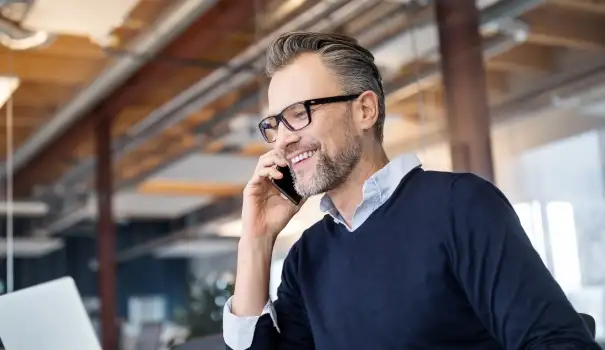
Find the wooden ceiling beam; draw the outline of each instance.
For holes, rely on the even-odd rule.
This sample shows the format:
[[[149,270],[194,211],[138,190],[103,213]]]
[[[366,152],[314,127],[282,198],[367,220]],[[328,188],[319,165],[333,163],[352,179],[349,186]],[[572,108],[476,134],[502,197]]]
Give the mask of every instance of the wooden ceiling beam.
[[[26,137],[32,131],[26,128],[14,128],[12,133],[14,139],[18,139]],[[6,128],[0,128],[0,138],[1,138],[5,139],[7,135]],[[0,146],[1,147],[5,147],[6,145],[5,143]],[[4,121],[1,123],[5,123]]]
[[[226,183],[211,183],[187,181],[159,180],[150,180],[143,183],[137,188],[137,192],[143,194],[148,194],[174,196],[201,196],[224,197],[229,197],[241,194],[245,185]]]
[[[170,6],[173,1],[161,0],[141,0],[129,14],[122,26],[115,29],[112,34],[118,39],[115,45],[119,47],[124,47],[142,31],[148,28],[156,19],[160,17],[163,12]]]
[[[16,177],[15,188],[16,193],[26,194],[36,183],[36,173],[43,172],[55,162],[57,158],[70,153],[80,144],[91,139],[91,131],[99,118],[112,117],[128,105],[134,103],[137,98],[157,85],[163,83],[166,78],[179,73],[179,66],[161,61],[150,61],[121,87],[109,96],[89,115],[70,126],[56,141],[34,157],[27,165],[21,168]],[[212,50],[227,35],[253,19],[249,14],[254,13],[256,2],[247,0],[224,0],[219,2],[212,8],[197,20],[158,55],[185,58],[195,58],[201,56],[205,51]]]
[[[538,72],[549,72],[553,70],[555,64],[554,59],[554,55],[551,48],[537,45],[526,44],[517,46],[486,61],[486,68],[493,71],[517,73]]]
[[[72,97],[80,85],[58,85],[51,83],[47,83],[35,81],[22,81],[13,95],[13,105],[16,107],[24,106],[22,107],[44,108],[49,109],[58,107],[60,101],[65,101]]]
[[[146,118],[155,108],[155,106],[139,105],[132,105],[134,106],[129,106],[121,110],[116,117],[113,124],[112,129],[112,133],[113,137],[118,137],[125,134],[130,127],[132,125]]]
[[[444,97],[441,85],[441,78],[437,77],[433,82],[433,86],[423,85],[421,89],[416,88],[414,91],[411,87],[406,90],[410,93],[400,95],[405,97],[401,99],[390,101],[387,106],[387,114],[401,114],[407,119],[414,121],[424,118],[432,120],[446,117],[446,110],[444,104]],[[497,100],[505,95],[509,92],[509,73],[500,71],[486,71],[486,83],[490,100]]]
[[[92,79],[100,72],[104,65],[103,60],[96,60],[74,57],[62,57],[50,55],[33,53],[25,51],[15,51],[13,52],[0,52],[0,75],[14,75],[19,77],[23,81],[35,81],[45,83],[61,85],[75,85],[89,82]]]
[[[39,125],[46,121],[47,118],[52,115],[52,110],[44,108],[39,108],[19,105],[13,107],[13,117],[12,126],[14,131],[13,134],[13,144],[15,149],[23,143]],[[5,136],[7,124],[7,114],[6,105],[0,108],[0,132],[1,136],[0,139],[6,140]],[[2,150],[0,151],[1,157],[6,157],[5,142],[2,142]]]
[[[440,89],[433,88],[422,91],[418,94],[412,95],[393,103],[387,107],[387,114],[400,114],[403,118],[408,119],[415,120],[419,118],[424,118],[431,120],[444,117],[445,113],[443,105],[443,95]]]
[[[601,21],[590,20],[587,16],[574,15],[561,11],[549,10],[547,11],[537,11],[524,16],[531,27],[526,41],[529,43],[555,47],[562,47],[572,49],[586,50],[595,51],[605,49],[605,24]]]
[[[301,8],[302,6],[308,7],[317,1],[283,0],[276,3],[273,8],[269,8],[265,15],[263,15],[262,21],[260,26],[262,31],[266,31],[276,26],[276,24],[282,23],[286,19]]]
[[[509,74],[505,72],[493,71],[486,71],[486,82],[488,93],[505,94],[509,92]]]
[[[49,108],[44,108],[32,106],[16,105],[15,103],[13,106],[13,119],[16,120],[22,118],[26,119],[30,119],[34,118],[43,120],[48,118],[51,116],[53,109]],[[7,114],[7,106],[5,105],[0,108],[0,118],[5,119]]]
[[[24,128],[35,129],[41,122],[44,118],[30,117],[20,117],[13,120],[12,125],[15,128]],[[5,128],[7,127],[7,121],[5,117],[4,119],[4,115],[0,115],[0,127]]]
[[[393,101],[403,100],[410,97],[414,96],[418,93],[434,87],[440,82],[440,78],[439,74],[434,74],[422,79],[409,81],[410,77],[404,77],[403,81],[406,81],[406,84],[402,86],[392,93],[387,97],[387,104],[389,104]],[[393,85],[398,85],[398,83],[394,83]]]
[[[548,0],[549,3],[554,5],[565,9],[577,11],[594,14],[598,14],[605,15],[605,1],[601,0]]]
[[[23,56],[36,55],[41,55],[53,57],[73,59],[73,58],[89,60],[103,60],[106,56],[101,47],[95,44],[88,38],[83,36],[65,35],[57,35],[56,37],[49,45],[39,49],[24,51],[22,52]],[[6,54],[11,53],[15,54],[19,52],[9,50],[7,47],[0,45],[0,54]]]

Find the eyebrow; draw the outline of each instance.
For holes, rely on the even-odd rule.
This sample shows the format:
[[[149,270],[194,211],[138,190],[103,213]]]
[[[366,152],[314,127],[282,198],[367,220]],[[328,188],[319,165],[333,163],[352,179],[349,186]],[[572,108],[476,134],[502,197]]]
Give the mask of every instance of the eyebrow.
[[[289,107],[294,105],[295,104],[300,103],[305,101],[307,100],[297,100],[299,101],[295,101],[287,105],[281,109],[277,112],[267,112],[267,114],[265,117],[271,116],[275,116],[281,113],[286,109]]]

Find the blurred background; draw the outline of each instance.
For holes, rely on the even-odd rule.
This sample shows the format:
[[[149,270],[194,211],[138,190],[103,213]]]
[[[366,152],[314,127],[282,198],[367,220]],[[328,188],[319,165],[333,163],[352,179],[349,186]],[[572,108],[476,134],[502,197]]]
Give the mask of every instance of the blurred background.
[[[372,51],[382,72],[387,98],[387,118],[384,143],[390,157],[409,152],[418,154],[426,169],[478,172],[496,183],[511,200],[536,250],[579,312],[591,314],[597,322],[597,338],[605,343],[605,0],[457,0],[461,9],[453,9],[445,0],[0,0],[0,155],[1,159],[0,294],[68,275],[74,278],[103,344],[116,343],[105,350],[217,349],[221,338],[222,307],[233,290],[242,188],[251,175],[259,155],[269,150],[255,127],[266,109],[267,80],[263,73],[265,47],[279,33],[296,30],[336,32],[353,36]],[[275,248],[271,286],[274,298],[285,253],[305,228],[322,217],[317,198],[311,198],[282,233]],[[456,28],[456,14],[472,20]]]

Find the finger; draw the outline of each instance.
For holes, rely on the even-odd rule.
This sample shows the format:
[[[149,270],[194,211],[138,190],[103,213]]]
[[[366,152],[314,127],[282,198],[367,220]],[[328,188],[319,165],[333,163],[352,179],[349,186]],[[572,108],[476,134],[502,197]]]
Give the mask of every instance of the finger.
[[[275,150],[272,150],[260,156],[259,159],[278,159],[281,161],[286,161],[286,159],[283,154]]]
[[[275,156],[278,160],[279,164],[283,166],[287,166],[288,164],[287,160],[284,156],[279,153],[277,153],[276,151]]]
[[[271,167],[275,165],[282,166],[287,166],[288,164],[286,160],[275,154],[264,157],[263,157],[263,158],[259,159],[259,165],[262,167]]]
[[[281,172],[276,169],[271,167],[267,167],[267,168],[260,169],[258,172],[258,176],[271,179],[280,179],[284,176]]]

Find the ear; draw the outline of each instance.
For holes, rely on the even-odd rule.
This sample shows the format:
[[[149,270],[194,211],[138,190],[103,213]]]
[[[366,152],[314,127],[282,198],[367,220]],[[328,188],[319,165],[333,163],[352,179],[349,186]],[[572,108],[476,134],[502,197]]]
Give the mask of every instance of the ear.
[[[377,94],[372,91],[366,91],[358,97],[358,101],[361,111],[358,117],[359,126],[361,130],[370,130],[374,125],[378,119],[379,115],[379,107],[378,98]]]

